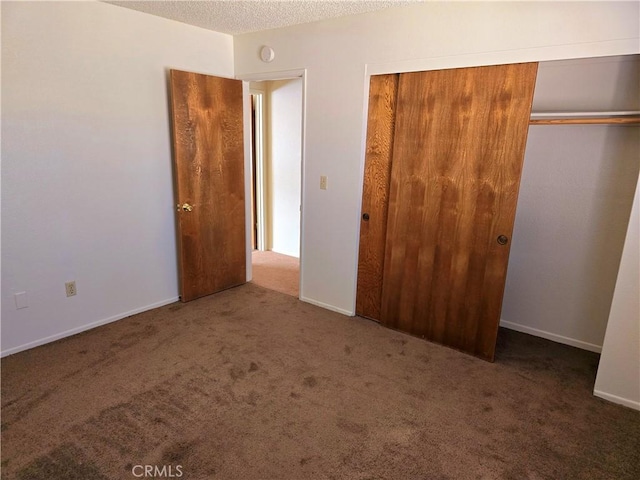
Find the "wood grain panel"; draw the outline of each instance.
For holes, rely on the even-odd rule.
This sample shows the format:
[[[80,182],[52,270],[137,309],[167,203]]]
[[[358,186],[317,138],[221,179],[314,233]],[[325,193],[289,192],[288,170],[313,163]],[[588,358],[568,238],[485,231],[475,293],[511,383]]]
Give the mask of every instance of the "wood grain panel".
[[[361,214],[370,216],[368,221],[361,218],[356,305],[356,314],[376,320],[380,318],[384,256],[387,227],[387,216],[395,117],[395,107],[399,75],[395,74],[371,76],[370,85],[362,207]]]
[[[174,167],[178,204],[188,203],[193,206],[192,212],[178,211],[178,241],[181,301],[187,301],[244,283],[246,279],[244,163],[242,81],[233,80],[174,70],[170,72],[172,108]]]
[[[399,81],[384,272],[381,319],[384,324],[487,359],[493,359],[507,268],[510,243],[501,246],[496,240],[499,234],[511,238],[537,67],[532,63],[400,74]]]

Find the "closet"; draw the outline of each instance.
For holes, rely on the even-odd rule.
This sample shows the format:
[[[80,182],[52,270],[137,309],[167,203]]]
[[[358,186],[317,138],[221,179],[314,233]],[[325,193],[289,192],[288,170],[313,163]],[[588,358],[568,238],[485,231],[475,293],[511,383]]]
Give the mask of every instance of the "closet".
[[[517,197],[537,69],[537,63],[528,63],[409,73],[372,77],[371,82],[358,278],[357,314],[380,321],[386,326],[413,334],[493,361]]]
[[[535,128],[582,129],[591,127],[554,127],[558,124],[636,124],[640,119],[630,111],[573,113],[565,111],[531,115],[531,104],[537,64],[518,64],[372,76],[370,87],[356,305],[356,314],[379,321],[385,325],[492,361],[500,315],[522,164],[529,125],[552,125]],[[570,251],[571,245],[549,243],[542,246],[547,264],[557,251]],[[624,169],[632,178],[634,169],[628,153],[617,173],[619,179]],[[631,190],[616,200],[623,219],[628,195],[630,204],[633,194]],[[523,294],[535,299],[527,290],[512,295],[510,315],[516,309],[513,299],[522,305]],[[517,252],[522,256],[522,245],[536,240],[519,237]],[[542,236],[555,236],[554,226],[546,225]],[[585,78],[578,78],[568,88],[578,91]],[[615,263],[615,245],[606,256]],[[544,182],[554,183],[554,172],[550,171]],[[566,90],[547,89],[566,98]],[[513,277],[520,281],[527,271],[520,271]],[[625,235],[613,232],[614,243]],[[567,295],[564,303],[576,300]],[[587,188],[603,188],[601,183]],[[526,259],[535,265],[535,257]],[[514,291],[522,285],[511,285]],[[577,163],[574,158],[564,163]],[[538,219],[545,214],[536,212]]]
[[[628,55],[540,62],[537,77],[520,190],[501,317],[501,326],[595,352],[600,352],[607,325],[633,200],[640,164],[640,55]]]

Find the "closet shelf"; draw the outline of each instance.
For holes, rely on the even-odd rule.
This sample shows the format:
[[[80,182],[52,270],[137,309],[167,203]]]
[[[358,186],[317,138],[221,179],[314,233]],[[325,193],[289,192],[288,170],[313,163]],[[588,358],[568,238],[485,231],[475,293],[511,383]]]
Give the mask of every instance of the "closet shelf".
[[[640,124],[640,111],[612,111],[608,112],[532,112],[530,119],[529,125],[548,125],[571,124]]]

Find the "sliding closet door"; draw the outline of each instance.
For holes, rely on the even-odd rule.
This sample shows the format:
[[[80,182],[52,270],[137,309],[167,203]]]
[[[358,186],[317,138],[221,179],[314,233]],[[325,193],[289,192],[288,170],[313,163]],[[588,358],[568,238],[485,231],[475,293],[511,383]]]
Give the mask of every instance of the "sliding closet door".
[[[509,252],[537,67],[537,63],[531,63],[400,74],[398,88],[382,292],[381,319],[383,324],[493,361]]]
[[[387,217],[391,172],[398,78],[398,74],[372,76],[370,82],[366,147],[360,234],[356,307],[356,314],[379,321],[380,316],[387,223]]]

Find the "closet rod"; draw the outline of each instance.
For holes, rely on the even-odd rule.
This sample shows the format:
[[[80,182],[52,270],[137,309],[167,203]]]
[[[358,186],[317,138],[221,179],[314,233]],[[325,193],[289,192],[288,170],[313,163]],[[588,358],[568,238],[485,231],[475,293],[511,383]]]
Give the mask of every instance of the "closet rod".
[[[640,115],[640,110],[635,110],[631,111],[593,111],[589,112],[581,111],[559,112],[555,111],[551,112],[531,112],[531,118],[544,117],[591,117],[604,116],[608,117]]]
[[[532,112],[530,120],[530,125],[546,125],[569,124],[640,124],[640,111],[610,111],[604,112]]]

